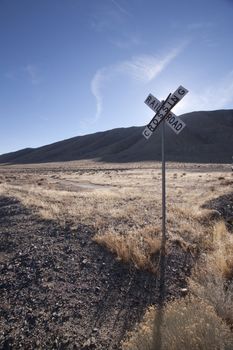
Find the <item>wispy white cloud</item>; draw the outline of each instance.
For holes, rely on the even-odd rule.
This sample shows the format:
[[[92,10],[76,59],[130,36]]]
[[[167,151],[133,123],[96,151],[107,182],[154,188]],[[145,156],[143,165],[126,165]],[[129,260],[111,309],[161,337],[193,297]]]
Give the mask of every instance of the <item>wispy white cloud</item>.
[[[100,116],[102,112],[103,104],[103,100],[102,93],[101,91],[107,76],[107,70],[108,69],[104,68],[97,71],[91,82],[91,91],[94,96],[96,100],[96,113],[95,117],[93,121],[94,122],[99,119]]]
[[[130,15],[128,11],[122,6],[120,5],[118,1],[114,0],[111,0],[111,1],[120,12],[126,15]]]
[[[96,114],[92,121],[95,122],[98,120],[103,110],[103,90],[107,82],[108,81],[120,74],[131,79],[135,80],[141,84],[149,83],[159,75],[169,64],[173,60],[180,54],[184,47],[187,43],[175,48],[170,51],[163,57],[158,58],[157,56],[149,55],[144,55],[136,56],[129,60],[120,62],[114,65],[100,69],[96,72],[91,82],[91,91],[94,96],[96,100]]]
[[[169,52],[168,54],[161,58],[155,56],[147,55],[143,55],[135,57],[131,61],[126,61],[118,65],[117,69],[127,74],[133,78],[133,79],[138,80],[142,82],[147,83],[154,79],[167,67],[170,62],[178,56],[181,51],[182,47],[177,47]]]
[[[203,89],[199,89],[199,91],[194,91],[190,90],[189,94],[175,107],[175,113],[180,114],[192,111],[203,110],[212,110],[232,108],[233,100],[233,70],[226,74],[224,78],[220,80],[215,82],[215,84],[211,86],[207,86],[207,87]]]
[[[109,36],[107,37],[114,36],[115,32],[124,34],[125,32],[123,24],[128,20],[128,17],[132,17],[132,14],[127,10],[125,6],[122,5],[120,0],[111,0],[107,1],[103,1],[99,4],[93,7],[89,14],[88,22],[93,30],[97,32],[104,32]]]
[[[38,68],[35,64],[29,64],[24,67],[23,66],[23,70],[26,74],[32,84],[35,85],[39,84],[41,81],[41,79]]]

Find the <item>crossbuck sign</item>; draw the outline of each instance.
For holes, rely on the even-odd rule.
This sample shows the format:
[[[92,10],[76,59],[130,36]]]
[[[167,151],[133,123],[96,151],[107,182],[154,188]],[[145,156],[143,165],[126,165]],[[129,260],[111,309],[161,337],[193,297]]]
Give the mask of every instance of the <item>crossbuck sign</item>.
[[[188,90],[181,86],[173,93],[169,95],[167,99],[162,103],[155,97],[151,94],[149,94],[145,101],[145,102],[156,114],[150,122],[146,127],[143,132],[143,136],[148,140],[152,134],[163,120],[165,119],[167,123],[177,135],[185,128],[185,123],[181,119],[171,112],[171,110],[188,92]]]
[[[188,92],[188,90],[181,86],[172,94],[169,94],[166,100],[161,102],[157,99],[151,94],[146,98],[145,102],[155,113],[155,115],[150,122],[143,131],[143,136],[148,140],[152,134],[157,128],[162,123],[161,141],[162,159],[162,234],[160,250],[159,269],[159,290],[158,311],[160,314],[160,316],[156,317],[156,331],[155,338],[153,342],[157,350],[161,350],[161,340],[162,342],[161,334],[162,314],[162,310],[164,305],[165,295],[165,266],[166,258],[165,260],[166,244],[166,192],[165,179],[166,181],[165,172],[165,121],[172,129],[177,135],[182,131],[185,126],[184,122],[174,114],[170,111]]]

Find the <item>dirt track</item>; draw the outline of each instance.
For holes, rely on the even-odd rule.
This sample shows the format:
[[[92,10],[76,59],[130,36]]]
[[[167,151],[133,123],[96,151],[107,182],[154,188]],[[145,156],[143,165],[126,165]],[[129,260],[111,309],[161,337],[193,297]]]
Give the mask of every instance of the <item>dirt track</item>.
[[[0,349],[119,349],[121,341],[127,330],[131,329],[141,318],[147,306],[157,301],[156,277],[149,273],[139,271],[116,260],[113,255],[92,241],[94,229],[81,225],[73,232],[69,227],[63,228],[51,221],[45,221],[24,207],[20,202],[13,198],[0,197],[0,212],[1,254],[0,265],[1,275],[0,298],[1,302],[0,321]],[[180,296],[180,290],[185,287],[185,277],[189,272],[192,261],[191,256],[183,253],[178,246],[173,249],[167,261],[167,298]]]

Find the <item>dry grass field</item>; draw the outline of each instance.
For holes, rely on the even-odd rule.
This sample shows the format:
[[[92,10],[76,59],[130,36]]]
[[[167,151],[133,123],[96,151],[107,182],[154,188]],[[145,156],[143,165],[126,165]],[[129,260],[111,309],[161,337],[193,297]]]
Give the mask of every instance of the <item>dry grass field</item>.
[[[95,233],[93,240],[113,253],[116,259],[156,276],[161,236],[161,171],[159,163],[108,164],[89,162],[71,162],[62,164],[14,166],[1,166],[0,179],[0,196],[17,198],[26,208],[30,208],[43,219],[58,222],[64,229],[68,226],[75,230],[81,224],[92,227]],[[164,311],[163,336],[162,349],[233,349],[233,336],[231,330],[233,326],[233,237],[231,232],[233,219],[232,195],[233,175],[229,165],[194,165],[169,163],[167,167],[167,255],[175,243],[186,253],[190,254],[196,262],[188,281],[188,295],[182,299],[169,302]],[[127,336],[122,344],[124,350],[146,349],[153,349],[154,334],[153,325],[156,314],[156,307],[152,306],[147,310],[142,321]]]

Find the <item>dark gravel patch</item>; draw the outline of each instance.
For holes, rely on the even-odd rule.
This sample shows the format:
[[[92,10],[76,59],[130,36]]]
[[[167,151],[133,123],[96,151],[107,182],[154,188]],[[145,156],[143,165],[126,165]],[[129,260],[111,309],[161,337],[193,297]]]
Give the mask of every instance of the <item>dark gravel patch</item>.
[[[228,194],[227,194],[214,199],[207,202],[203,205],[203,208],[212,209],[216,210],[219,214],[220,217],[225,221],[227,226],[230,231],[233,231],[233,192]]]

